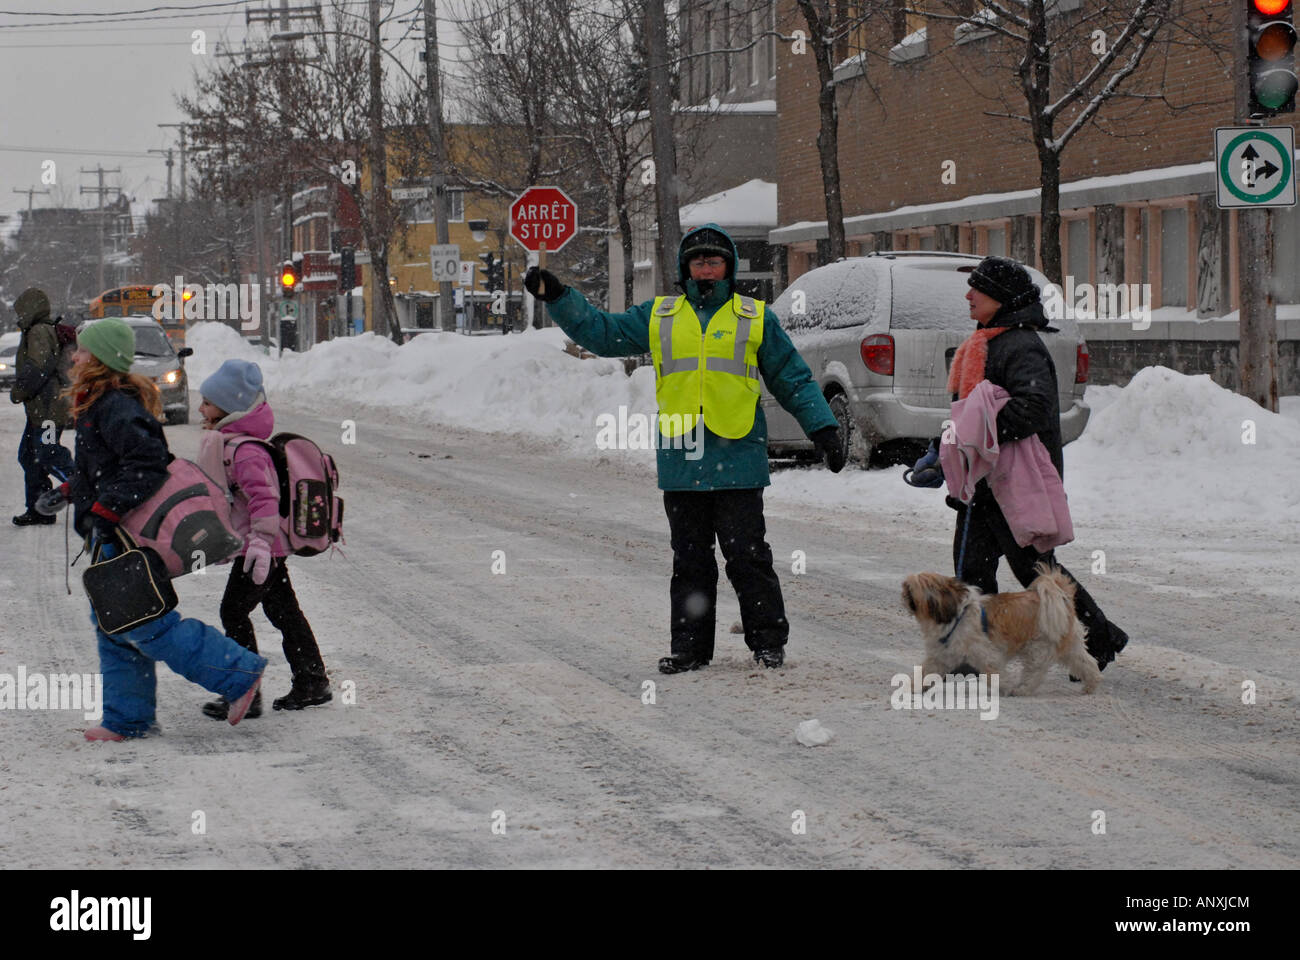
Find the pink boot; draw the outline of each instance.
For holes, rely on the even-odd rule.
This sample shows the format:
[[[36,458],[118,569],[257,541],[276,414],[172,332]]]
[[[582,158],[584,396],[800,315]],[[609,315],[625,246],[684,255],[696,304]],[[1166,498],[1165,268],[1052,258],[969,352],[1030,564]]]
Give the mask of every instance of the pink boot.
[[[260,674],[253,684],[246,693],[236,700],[230,703],[227,718],[230,725],[237,725],[245,716],[260,686],[261,677]]]
[[[126,738],[122,735],[114,732],[103,726],[99,726],[85,731],[84,736],[87,741],[103,741],[120,742]]]

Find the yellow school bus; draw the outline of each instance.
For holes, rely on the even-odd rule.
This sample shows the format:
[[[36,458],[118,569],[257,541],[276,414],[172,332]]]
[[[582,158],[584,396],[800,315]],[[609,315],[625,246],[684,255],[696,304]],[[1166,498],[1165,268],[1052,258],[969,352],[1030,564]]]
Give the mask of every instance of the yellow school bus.
[[[154,284],[133,284],[106,290],[90,302],[87,312],[88,318],[93,319],[114,316],[154,316],[154,305],[157,298],[153,294]],[[170,314],[181,313],[179,317],[158,320],[177,348],[185,345],[185,322],[183,311],[171,310]],[[187,300],[192,296],[187,290],[184,295]]]

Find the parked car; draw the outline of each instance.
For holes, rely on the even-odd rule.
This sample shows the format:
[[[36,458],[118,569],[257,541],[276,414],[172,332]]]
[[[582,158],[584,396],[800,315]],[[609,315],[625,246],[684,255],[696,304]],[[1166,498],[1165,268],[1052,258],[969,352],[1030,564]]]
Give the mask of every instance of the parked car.
[[[167,333],[151,316],[129,316],[122,319],[132,327],[135,337],[135,357],[131,370],[153,379],[162,392],[163,410],[168,424],[185,424],[189,422],[190,408],[188,381],[184,366],[184,359],[193,354],[193,349],[186,347],[177,351]],[[91,319],[88,323],[99,322]]]
[[[0,390],[11,390],[16,378],[16,368],[15,364],[18,345],[14,344],[0,348]]]
[[[888,252],[840,260],[799,276],[771,305],[823,391],[848,440],[850,461],[865,467],[872,461],[907,462],[929,439],[940,435],[951,408],[946,378],[956,349],[974,329],[965,297],[968,271],[982,259],[972,255],[920,251]],[[1087,348],[1073,319],[1049,322],[1058,332],[1041,333],[1057,371],[1063,443],[1077,439],[1086,425],[1090,410],[1083,402],[1088,366]],[[764,388],[761,399],[768,426],[769,456],[801,455],[814,449],[795,421]],[[1048,282],[1038,270],[1029,273],[1040,286]]]

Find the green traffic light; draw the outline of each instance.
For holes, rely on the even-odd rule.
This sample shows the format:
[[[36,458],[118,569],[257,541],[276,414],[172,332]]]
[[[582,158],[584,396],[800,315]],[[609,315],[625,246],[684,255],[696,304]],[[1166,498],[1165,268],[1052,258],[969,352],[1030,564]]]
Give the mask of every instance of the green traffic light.
[[[1257,102],[1266,109],[1277,110],[1284,106],[1295,96],[1300,83],[1295,73],[1289,70],[1277,69],[1256,76],[1254,86],[1254,95]]]

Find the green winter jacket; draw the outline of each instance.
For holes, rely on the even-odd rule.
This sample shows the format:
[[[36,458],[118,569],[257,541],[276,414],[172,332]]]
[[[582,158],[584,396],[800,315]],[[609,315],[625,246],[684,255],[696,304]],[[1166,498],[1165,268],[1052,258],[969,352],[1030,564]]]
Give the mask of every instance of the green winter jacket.
[[[720,437],[700,424],[702,452],[661,442],[657,451],[658,488],[673,491],[761,488],[769,484],[766,422],[760,402],[753,427],[747,436],[733,440]],[[769,391],[809,435],[838,424],[810,371],[770,308],[765,307],[763,338],[757,355],[760,374]],[[653,299],[622,313],[608,313],[597,309],[571,287],[559,299],[546,306],[549,314],[571,339],[591,352],[606,357],[639,355],[649,351],[649,329]],[[731,280],[723,281],[706,300],[701,297],[679,255],[679,274],[688,298],[706,332],[714,313],[731,295]],[[723,230],[713,223],[697,229]]]
[[[11,403],[25,403],[28,422],[39,425],[50,419],[59,427],[66,426],[69,418],[67,398],[59,397],[65,385],[59,370],[61,352],[53,318],[47,312],[33,316],[19,316],[18,323],[22,335],[15,359],[15,379],[11,393]]]

